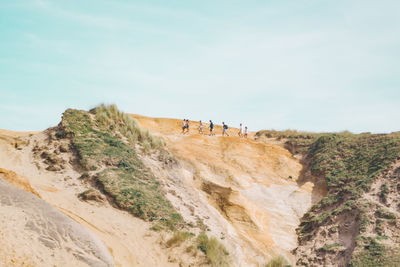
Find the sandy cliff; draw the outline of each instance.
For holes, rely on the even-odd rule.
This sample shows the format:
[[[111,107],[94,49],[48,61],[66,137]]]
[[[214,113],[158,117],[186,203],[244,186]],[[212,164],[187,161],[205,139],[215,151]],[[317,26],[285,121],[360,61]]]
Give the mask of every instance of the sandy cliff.
[[[134,115],[142,127],[148,129],[153,133],[163,137],[167,142],[168,149],[183,163],[190,177],[187,179],[188,187],[206,199],[208,205],[212,206],[218,212],[204,218],[204,223],[218,226],[215,234],[222,230],[225,238],[232,239],[239,262],[251,263],[257,265],[275,255],[283,255],[291,261],[293,260],[290,251],[296,247],[297,241],[295,230],[299,223],[299,218],[307,211],[313,202],[318,201],[322,196],[318,193],[313,194],[313,186],[311,182],[302,183],[302,187],[297,183],[302,167],[298,159],[294,158],[287,150],[278,145],[266,142],[257,142],[253,140],[253,133],[246,139],[237,137],[238,128],[228,128],[229,137],[220,137],[222,129],[219,125],[215,131],[218,136],[208,136],[207,128],[204,135],[198,134],[198,122],[191,122],[191,133],[184,135],[180,134],[180,121],[172,119],[157,119]]]
[[[181,135],[180,120],[150,118],[132,114],[141,126],[166,140],[167,148],[177,159],[177,164],[171,167],[167,167],[151,156],[141,155],[142,160],[161,182],[166,195],[188,223],[197,224],[202,221],[210,236],[215,237],[228,248],[232,266],[260,266],[276,255],[283,255],[291,262],[295,262],[291,252],[297,245],[296,229],[303,214],[321,197],[313,187],[312,182],[297,183],[302,167],[298,159],[294,157],[285,149],[277,144],[253,141],[252,132],[247,140],[237,137],[237,129],[229,128],[229,137],[220,136],[221,127],[216,128],[217,137],[197,134],[196,123],[191,122],[191,134]],[[86,201],[79,198],[79,194],[93,188],[94,184],[89,184],[81,179],[82,172],[76,164],[74,152],[70,147],[68,139],[59,140],[54,137],[54,128],[43,132],[21,133],[1,130],[0,135],[0,168],[6,169],[0,171],[5,179],[24,190],[40,196],[43,200],[80,224],[82,228],[98,237],[108,249],[116,266],[194,266],[202,264],[201,260],[192,255],[183,253],[179,248],[167,248],[164,244],[169,234],[156,232],[149,230],[151,224],[134,217],[130,214],[117,208],[103,196]],[[21,228],[24,237],[35,239],[38,250],[50,250],[50,255],[54,251],[40,243],[29,228]],[[16,259],[9,255],[5,260],[10,262]]]

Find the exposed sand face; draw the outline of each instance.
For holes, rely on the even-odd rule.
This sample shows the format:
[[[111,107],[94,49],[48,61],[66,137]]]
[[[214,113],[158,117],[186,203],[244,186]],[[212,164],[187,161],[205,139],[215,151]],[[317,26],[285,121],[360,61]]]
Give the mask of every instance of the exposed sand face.
[[[219,236],[223,233],[227,246],[231,248],[240,263],[248,265],[258,265],[264,263],[273,256],[281,254],[291,261],[295,260],[289,252],[297,246],[297,237],[295,231],[301,217],[320,196],[312,196],[313,184],[309,182],[300,187],[296,181],[299,177],[302,167],[298,160],[291,155],[287,150],[278,145],[264,142],[256,142],[252,140],[252,132],[247,139],[237,137],[238,129],[230,127],[228,131],[230,137],[220,137],[222,130],[221,126],[216,126],[216,136],[208,136],[208,124],[204,126],[205,135],[198,134],[198,122],[191,122],[190,134],[181,135],[181,121],[170,119],[157,119],[134,115],[141,127],[149,129],[153,133],[164,138],[170,151],[182,162],[187,162],[181,165],[186,169],[190,177],[186,178],[186,188],[193,188],[199,196],[199,203],[204,200],[215,209],[207,207],[208,211],[203,208],[203,212],[209,215],[201,217],[215,236]],[[196,212],[201,214],[200,208],[196,206]],[[179,201],[173,201],[177,206]],[[184,191],[177,194],[185,194]]]
[[[41,196],[31,187],[29,180],[25,177],[19,175],[12,171],[7,170],[2,168],[0,168],[0,177],[17,188],[31,193],[39,197]]]
[[[228,131],[231,137],[221,137],[222,128],[216,124],[215,130],[216,136],[198,135],[198,122],[191,122],[190,134],[181,135],[181,120],[151,118],[134,115],[141,126],[166,139],[168,149],[180,160],[178,166],[166,167],[154,158],[143,156],[143,161],[162,182],[167,196],[187,221],[195,224],[200,219],[209,229],[208,234],[217,237],[229,250],[233,266],[258,266],[267,262],[271,257],[281,254],[292,262],[291,250],[296,247],[297,238],[295,230],[302,215],[320,196],[312,196],[313,184],[309,182],[299,187],[297,182],[302,166],[288,151],[278,145],[267,142],[256,142],[252,140],[253,133],[249,133],[248,140],[237,137],[238,129],[230,127]],[[149,224],[123,211],[114,208],[107,202],[82,202],[76,195],[92,187],[79,179],[80,174],[75,170],[69,152],[57,155],[65,160],[65,168],[57,172],[45,170],[46,166],[32,151],[35,145],[47,146],[50,152],[56,151],[45,132],[24,134],[1,130],[0,135],[0,167],[14,171],[18,177],[25,176],[32,187],[25,186],[24,190],[37,193],[46,201],[97,235],[104,243],[112,255],[117,266],[178,266],[180,262],[185,266],[192,264],[197,267],[200,263],[175,249],[167,249],[159,243],[166,237],[149,230]],[[204,124],[204,133],[208,133],[208,124]]]
[[[93,266],[114,266],[113,260],[109,252],[99,238],[82,226],[36,196],[20,189],[17,189],[0,178],[0,211],[1,215],[0,226],[1,229],[0,234],[0,262],[8,266],[44,266]]]
[[[29,192],[31,189],[39,194],[41,198],[88,229],[102,240],[112,255],[117,266],[175,266],[178,264],[169,262],[168,255],[160,244],[160,235],[149,230],[150,225],[126,212],[113,207],[108,203],[84,202],[78,199],[78,194],[92,187],[79,179],[80,173],[76,172],[68,161],[65,169],[59,172],[45,171],[45,165],[33,154],[32,150],[35,144],[47,145],[49,141],[46,133],[42,132],[33,135],[27,139],[17,137],[26,144],[17,150],[10,140],[19,135],[0,135],[0,167],[5,168],[2,173],[7,173],[7,180],[14,184],[22,184],[26,188],[19,187]],[[14,237],[25,241],[19,243],[21,252],[28,251],[30,246],[39,246],[36,250],[52,254],[51,249],[28,241],[37,238],[20,225],[16,223],[14,231],[20,231],[20,236]],[[72,266],[60,260],[56,266]],[[21,256],[16,252],[5,251],[5,255],[9,253]],[[25,261],[29,260],[31,254],[26,254]],[[68,159],[71,155],[66,154],[61,156]],[[33,263],[26,266],[42,266]],[[4,241],[13,237],[6,235]],[[21,176],[28,178],[29,184]],[[3,259],[8,261],[16,257]],[[65,257],[72,257],[67,252]],[[15,216],[20,216],[18,211]],[[6,233],[0,228],[1,233]],[[4,248],[0,245],[0,251]],[[4,261],[0,257],[0,263]],[[21,262],[15,265],[20,266]],[[50,146],[50,150],[55,149]]]

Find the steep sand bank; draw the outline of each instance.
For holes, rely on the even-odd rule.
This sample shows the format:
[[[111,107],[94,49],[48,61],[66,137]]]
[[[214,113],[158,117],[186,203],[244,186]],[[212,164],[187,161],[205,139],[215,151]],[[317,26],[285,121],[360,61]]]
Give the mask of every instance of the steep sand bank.
[[[313,185],[310,181],[299,186],[297,182],[302,166],[287,150],[276,144],[252,141],[252,132],[247,139],[237,137],[237,129],[230,127],[228,131],[230,137],[219,137],[222,127],[216,126],[216,136],[197,135],[196,122],[191,122],[191,134],[181,135],[180,120],[151,118],[134,115],[141,126],[162,137],[167,142],[167,147],[178,160],[178,165],[166,168],[154,158],[143,156],[142,160],[161,181],[167,196],[187,221],[195,224],[201,221],[209,229],[209,234],[219,239],[229,250],[233,266],[257,266],[266,262],[273,256],[283,254],[288,260],[293,261],[290,251],[296,247],[297,241],[295,230],[300,218],[313,202],[319,199],[319,195],[312,195]],[[97,235],[104,243],[112,255],[117,266],[173,266],[193,264],[199,265],[177,249],[167,249],[162,243],[166,236],[149,230],[149,224],[123,211],[116,209],[106,201],[81,201],[77,196],[93,186],[84,182],[79,178],[81,173],[75,169],[72,152],[59,153],[58,144],[51,141],[46,132],[34,133],[19,133],[8,131],[0,131],[0,167],[14,172],[20,177],[26,177],[31,187],[25,186],[24,190],[37,193],[46,201]],[[34,151],[36,147],[56,154],[63,161],[63,169],[56,171],[45,170],[47,166]]]
[[[36,196],[30,193],[14,187],[0,177],[0,211],[1,215],[0,226],[0,263],[6,266],[65,266],[69,265],[78,266],[115,266],[110,253],[98,237],[84,227]]]
[[[63,170],[57,172],[45,170],[46,165],[32,151],[36,145],[46,147],[50,152],[56,148],[49,146],[49,141],[46,132],[40,132],[29,137],[19,136],[17,132],[10,135],[2,135],[0,139],[0,165],[6,173],[15,173],[15,177],[26,177],[29,181],[29,185],[24,182],[25,190],[37,192],[41,198],[88,229],[102,240],[112,255],[117,266],[176,266],[169,262],[167,253],[163,252],[160,242],[160,236],[148,229],[149,225],[145,222],[124,211],[115,208],[106,201],[102,203],[81,201],[77,195],[92,187],[78,178],[82,175],[75,171],[71,163],[67,161]],[[7,140],[17,137],[26,144],[17,150],[12,143]],[[21,243],[21,250],[29,249],[30,243]],[[29,229],[21,228],[23,235],[30,235]],[[11,174],[7,180],[17,185],[19,179],[10,179]],[[64,158],[67,159],[72,156],[65,152]],[[63,263],[56,266],[68,266]]]
[[[314,185],[310,182],[303,183],[300,187],[297,182],[303,166],[285,149],[278,145],[265,142],[257,142],[252,139],[253,133],[249,132],[249,138],[245,139],[237,136],[238,129],[230,127],[228,131],[229,137],[220,137],[222,128],[217,125],[216,130],[216,136],[211,136],[198,134],[198,122],[191,122],[191,134],[181,135],[181,120],[149,118],[143,116],[133,115],[142,127],[148,129],[153,133],[162,137],[167,141],[168,149],[181,161],[186,163],[192,174],[192,179],[188,179],[189,185],[206,198],[208,203],[216,209],[221,218],[215,219],[223,222],[227,240],[231,238],[238,246],[238,257],[240,261],[254,264],[259,264],[272,256],[282,254],[289,260],[294,261],[290,251],[297,246],[297,237],[295,231],[301,217],[315,201],[321,199],[321,195],[312,195]],[[205,222],[211,225],[215,224],[211,215]]]

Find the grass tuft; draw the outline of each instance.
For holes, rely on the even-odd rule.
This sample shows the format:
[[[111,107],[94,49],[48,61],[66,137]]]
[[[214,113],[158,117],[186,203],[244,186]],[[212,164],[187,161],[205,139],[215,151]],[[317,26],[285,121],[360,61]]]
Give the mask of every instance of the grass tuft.
[[[215,237],[208,238],[208,236],[203,232],[198,235],[196,242],[197,240],[197,248],[199,249],[205,254],[209,264],[212,266],[229,266],[228,261],[228,256],[229,254],[224,245],[220,243]]]
[[[381,189],[379,196],[381,201],[386,204],[387,202],[387,196],[389,192],[388,184],[386,183],[382,184],[382,185],[380,189]]]
[[[332,243],[334,244],[325,244],[321,249],[322,251],[329,252],[335,252],[339,250],[344,247],[342,245],[337,243]]]
[[[179,232],[175,232],[172,237],[168,240],[167,239],[166,246],[169,248],[175,246],[179,246],[186,240],[194,236],[194,234],[189,232],[181,232],[177,231]]]
[[[164,148],[165,144],[163,140],[157,137],[151,135],[148,130],[142,130],[138,125],[137,121],[128,115],[124,113],[119,111],[116,105],[107,105],[101,104],[101,105],[91,110],[90,113],[94,114],[97,124],[102,128],[106,128],[111,130],[120,132],[124,136],[126,137],[130,144],[140,144],[144,152],[149,153],[153,150],[160,150]]]
[[[289,263],[287,262],[283,256],[277,256],[269,261],[265,266],[266,267],[290,267]]]

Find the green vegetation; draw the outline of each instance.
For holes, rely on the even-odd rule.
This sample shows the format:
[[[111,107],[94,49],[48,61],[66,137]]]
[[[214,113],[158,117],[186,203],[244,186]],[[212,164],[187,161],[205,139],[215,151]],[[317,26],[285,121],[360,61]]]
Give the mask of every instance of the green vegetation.
[[[395,267],[400,265],[400,250],[390,250],[386,249],[384,245],[380,244],[377,240],[370,237],[364,239],[365,244],[362,251],[358,253],[353,254],[352,260],[347,264],[352,267],[378,267],[382,266],[389,267]]]
[[[120,208],[127,210],[136,216],[145,220],[156,221],[161,225],[169,229],[174,229],[183,222],[182,217],[176,212],[171,204],[161,192],[160,183],[140,159],[136,152],[136,147],[143,147],[146,152],[165,153],[162,140],[153,136],[147,131],[141,130],[133,119],[118,110],[115,105],[109,106],[103,105],[88,112],[69,109],[64,113],[62,123],[64,130],[64,135],[70,137],[78,155],[80,164],[87,171],[97,171],[92,177],[105,193],[109,195]],[[89,178],[88,174],[82,175],[82,179]]]
[[[94,189],[89,189],[82,192],[83,193],[78,194],[78,197],[83,198],[84,198],[89,194],[93,193],[94,191]]]
[[[367,227],[371,222],[369,218],[365,212],[364,212],[360,214],[360,224],[359,229],[360,233],[364,233],[366,231]]]
[[[228,261],[228,256],[229,254],[225,247],[215,238],[214,237],[208,238],[208,237],[204,232],[199,234],[196,241],[197,241],[197,248],[201,250],[206,256],[209,264],[212,266],[229,266]]]
[[[396,215],[391,212],[387,211],[381,207],[377,209],[375,214],[376,214],[377,217],[380,218],[391,220],[395,220],[396,219]]]
[[[156,224],[154,225],[149,229],[156,232],[162,231],[160,230],[164,230],[164,227],[163,226],[159,224]]]
[[[384,226],[385,224],[383,220],[379,218],[376,221],[376,225],[375,229],[376,233],[380,236],[383,236],[384,234]]]
[[[326,222],[333,215],[338,215],[346,211],[354,210],[358,210],[358,213],[363,212],[358,201],[363,192],[369,190],[370,186],[377,176],[390,166],[395,159],[400,156],[400,134],[380,135],[363,134],[357,135],[346,134],[336,134],[324,135],[320,137],[308,148],[307,157],[312,174],[321,177],[326,177],[327,186],[329,191],[327,196],[311,208],[313,214],[306,216],[300,227],[300,233],[305,234],[309,232],[316,227]]]
[[[79,194],[78,193],[78,197],[82,200],[86,201],[90,200],[92,201],[103,202],[105,199],[104,195],[97,191],[98,190],[91,189],[89,189]]]
[[[194,236],[194,234],[189,232],[182,232],[178,231],[173,234],[173,235],[168,241],[167,239],[166,245],[169,249],[169,247],[177,246],[181,245],[184,241]]]
[[[64,138],[64,132],[62,131],[58,131],[60,130],[56,131],[55,136],[57,139],[60,139]]]
[[[374,222],[377,235],[383,237],[385,223],[395,224],[396,216],[373,205],[369,205],[362,199],[362,195],[369,190],[372,184],[378,176],[383,174],[395,160],[400,158],[400,133],[384,134],[375,134],[365,133],[356,135],[348,132],[336,133],[311,133],[292,131],[260,131],[255,137],[262,136],[279,139],[285,141],[285,146],[293,153],[303,153],[306,167],[314,177],[325,178],[328,190],[328,194],[318,203],[313,206],[309,212],[305,214],[298,229],[299,243],[311,239],[315,229],[322,225],[336,224],[336,218],[342,214],[353,216],[355,221],[359,223],[359,233],[366,233],[368,225]],[[359,257],[352,261],[353,266],[383,266],[373,263],[374,255],[382,262],[389,257],[389,249],[382,246],[374,240],[369,240],[365,246],[360,248]],[[389,191],[389,185],[385,183],[381,186],[379,195],[382,202],[386,204]],[[378,219],[374,218],[370,211],[376,209],[375,215]],[[336,248],[323,246],[324,251]],[[359,237],[364,238],[363,234]]]
[[[379,237],[384,236],[385,232],[385,227],[386,223],[388,223],[394,225],[396,224],[397,219],[396,215],[390,212],[385,210],[381,207],[380,207],[376,210],[375,215],[377,217],[376,221],[376,225],[375,230]]]
[[[128,115],[124,113],[119,111],[116,105],[111,105],[107,106],[103,104],[91,110],[90,112],[95,115],[96,123],[101,127],[120,132],[124,137],[126,137],[130,144],[135,144],[139,143],[146,152],[148,152],[152,149],[160,149],[164,147],[164,142],[162,139],[152,136],[148,130],[143,130],[138,126],[137,122]]]
[[[331,191],[346,193],[354,193],[357,197],[363,191],[367,190],[377,175],[387,168],[396,158],[400,156],[400,133],[386,134],[371,134],[367,133],[355,135],[348,132],[334,133],[316,133],[300,132],[292,130],[282,131],[264,130],[257,133],[255,137],[265,136],[280,139],[285,139],[291,144],[298,147],[304,147],[303,151],[310,163],[310,167],[312,174],[326,177],[328,186]],[[330,205],[344,198],[341,195],[333,194],[328,195],[329,201],[324,204]]]
[[[311,161],[311,170],[313,174],[325,176],[330,191],[345,193],[349,193],[353,196],[357,197],[364,191],[369,189],[370,184],[373,182],[377,175],[387,168],[400,154],[400,134],[384,135],[372,135],[368,134],[352,135],[330,134],[332,135],[319,137],[309,149],[308,157]]]
[[[196,246],[191,245],[187,247],[186,246],[185,252],[188,253],[194,253],[192,254],[197,255],[197,251],[195,247]]]
[[[256,133],[255,138],[257,139],[263,136],[269,138],[275,138],[279,140],[284,140],[286,148],[287,148],[293,153],[306,153],[310,145],[314,143],[316,139],[320,137],[329,134],[322,133],[300,132],[302,131],[292,130],[279,131],[273,130],[263,130]]]
[[[281,256],[279,256],[270,260],[265,266],[266,267],[290,267],[289,263]]]
[[[379,195],[381,200],[383,203],[387,203],[387,196],[389,192],[388,184],[387,183],[383,183],[385,184],[382,184],[381,188],[380,195]]]
[[[337,243],[332,243],[334,244],[325,244],[321,249],[322,251],[329,252],[335,252],[339,250],[344,247],[342,245]]]

